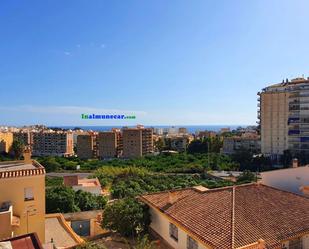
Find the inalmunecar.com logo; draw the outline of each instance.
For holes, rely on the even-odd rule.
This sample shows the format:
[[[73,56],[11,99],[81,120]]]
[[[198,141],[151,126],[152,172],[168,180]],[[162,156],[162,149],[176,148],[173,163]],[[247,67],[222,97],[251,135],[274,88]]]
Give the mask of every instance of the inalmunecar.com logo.
[[[102,115],[92,114],[81,114],[81,118],[84,119],[136,119],[136,117],[135,115],[131,115],[115,114],[106,114]]]

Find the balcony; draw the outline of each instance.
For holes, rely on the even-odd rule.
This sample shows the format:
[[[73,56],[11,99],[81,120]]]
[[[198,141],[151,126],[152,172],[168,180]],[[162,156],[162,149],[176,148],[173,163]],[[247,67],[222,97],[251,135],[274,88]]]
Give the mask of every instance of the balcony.
[[[288,135],[290,136],[293,135],[291,136],[295,135],[299,135],[300,134],[300,130],[295,129],[295,130],[292,129],[288,131]]]
[[[3,202],[0,207],[0,222],[1,226],[5,227],[6,229],[0,231],[0,237],[4,238],[5,237],[11,237],[13,233],[14,228],[16,228],[20,226],[20,219],[18,216],[14,216],[13,213],[13,207],[10,202]]]

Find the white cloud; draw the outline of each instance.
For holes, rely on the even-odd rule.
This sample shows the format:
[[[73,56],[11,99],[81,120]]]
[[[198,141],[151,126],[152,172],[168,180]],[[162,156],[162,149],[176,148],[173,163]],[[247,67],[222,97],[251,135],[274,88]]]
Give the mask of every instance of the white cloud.
[[[131,110],[115,109],[96,108],[92,107],[72,106],[42,106],[22,105],[24,106],[6,107],[0,107],[0,110],[4,111],[25,112],[32,113],[53,114],[64,114],[68,115],[83,114],[81,113],[88,114],[121,114],[134,115],[132,114],[139,115],[146,115],[146,112],[142,111]]]
[[[99,47],[104,48],[107,46],[105,44],[100,44],[102,45]]]
[[[70,56],[72,54],[70,52],[66,51],[63,53],[67,56]]]

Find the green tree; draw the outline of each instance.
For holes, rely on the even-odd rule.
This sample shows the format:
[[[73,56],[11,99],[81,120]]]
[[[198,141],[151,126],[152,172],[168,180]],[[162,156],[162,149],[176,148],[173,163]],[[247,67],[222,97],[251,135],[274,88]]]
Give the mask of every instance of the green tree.
[[[14,140],[12,144],[12,147],[11,148],[14,155],[15,160],[16,159],[20,159],[25,149],[25,147],[24,143],[20,140]]]
[[[210,152],[208,150],[208,143],[206,139],[202,140],[193,140],[188,146],[187,151],[189,154],[202,153],[206,153]]]
[[[47,157],[39,160],[41,164],[45,167],[46,172],[55,172],[62,168],[61,167],[60,163],[57,162],[55,157]]]
[[[95,242],[87,242],[83,244],[76,247],[74,248],[77,249],[106,249],[108,248],[103,245],[99,244],[98,244]]]
[[[136,244],[133,248],[134,249],[154,249],[158,248],[158,247],[154,241],[150,241],[149,237],[146,235],[142,236],[143,237],[139,236]]]
[[[161,152],[163,149],[164,151],[165,144],[164,139],[160,137],[157,141],[155,141],[154,145],[157,150]]]
[[[107,205],[103,213],[102,226],[104,228],[119,232],[122,236],[126,236],[133,237],[140,234],[144,233],[147,229],[150,222],[150,217],[147,206],[146,206],[131,198],[127,198],[125,199],[118,200],[111,204]]]
[[[292,163],[293,156],[290,150],[285,150],[284,149],[283,154],[281,157],[281,162],[285,167],[289,167]]]
[[[75,199],[74,197],[75,204],[79,209],[83,211],[94,210],[103,209],[105,206],[107,202],[106,198],[105,198],[102,196],[98,196],[91,194],[91,193],[80,190],[79,190],[75,192]]]
[[[69,212],[80,211],[80,210],[75,204],[74,199],[75,195],[75,191],[72,189],[68,187],[62,186],[56,186],[58,187],[53,187],[46,189],[46,213],[55,213],[60,212],[65,213]]]
[[[237,178],[237,183],[240,184],[244,183],[248,183],[256,181],[256,175],[250,171],[248,170],[246,170],[242,172]]]

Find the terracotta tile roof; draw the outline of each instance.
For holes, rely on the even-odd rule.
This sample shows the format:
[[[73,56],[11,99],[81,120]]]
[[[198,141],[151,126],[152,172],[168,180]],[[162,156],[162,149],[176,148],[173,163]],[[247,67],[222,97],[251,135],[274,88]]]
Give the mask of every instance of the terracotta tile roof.
[[[277,248],[281,241],[309,232],[309,198],[304,197],[260,184],[246,184],[233,187],[227,187],[209,190],[203,192],[193,189],[188,189],[142,195],[140,200],[158,209],[193,235],[199,240],[212,247],[217,249],[228,248],[237,248],[255,243],[260,239],[265,240],[267,248]],[[171,205],[169,200],[174,201]]]
[[[43,249],[42,245],[40,241],[35,233],[30,233],[32,234],[27,234],[15,237],[2,241],[0,241],[0,248],[2,242],[4,247],[6,242],[9,245],[5,245],[9,247],[6,248],[19,249]]]

